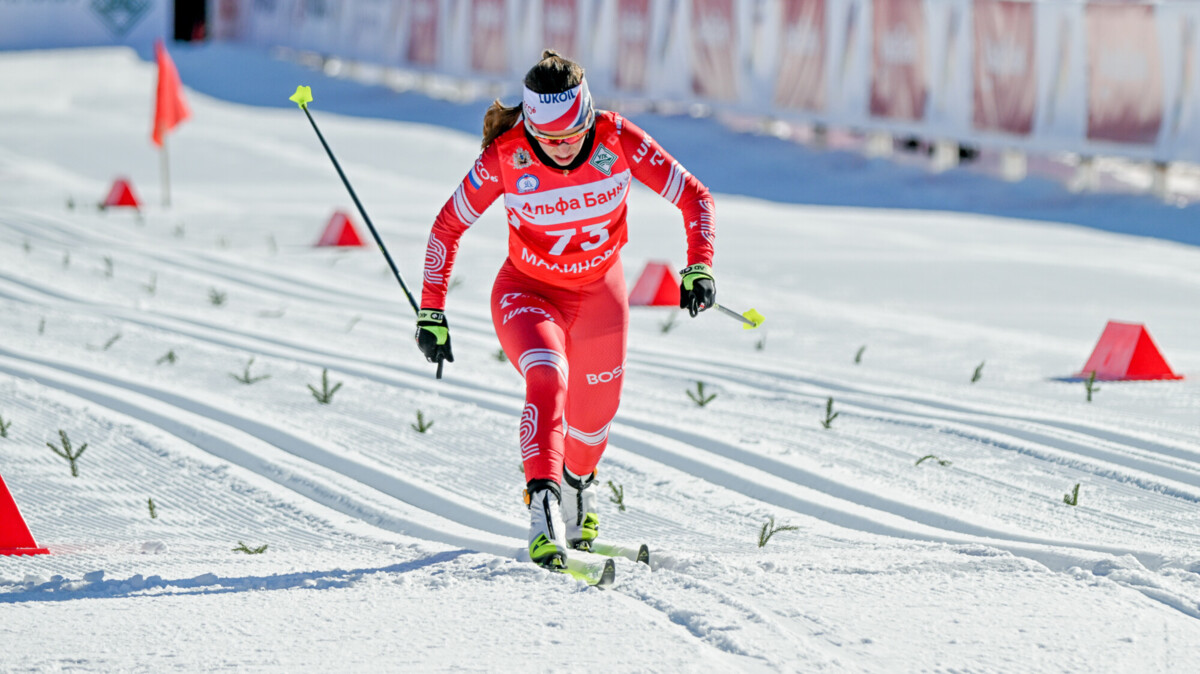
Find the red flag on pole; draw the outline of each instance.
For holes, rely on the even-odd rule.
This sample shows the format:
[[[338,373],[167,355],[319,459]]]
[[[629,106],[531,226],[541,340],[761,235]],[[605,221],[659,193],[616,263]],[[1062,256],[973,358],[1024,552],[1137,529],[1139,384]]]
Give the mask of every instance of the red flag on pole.
[[[180,123],[190,117],[190,111],[183,96],[182,84],[178,72],[165,47],[164,42],[160,39],[155,42],[156,59],[159,69],[152,141],[157,146],[162,147],[165,134],[169,132]]]

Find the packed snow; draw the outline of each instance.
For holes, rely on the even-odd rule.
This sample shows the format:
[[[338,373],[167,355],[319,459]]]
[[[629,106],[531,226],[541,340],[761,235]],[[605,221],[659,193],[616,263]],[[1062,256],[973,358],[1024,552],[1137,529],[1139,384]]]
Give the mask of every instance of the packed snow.
[[[731,131],[708,118],[633,116],[718,194],[717,299],[767,316],[757,331],[710,311],[694,319],[664,307],[634,309],[623,401],[600,472],[602,540],[652,548],[651,566],[619,558],[617,584],[604,591],[521,561],[527,524],[516,432],[524,387],[514,367],[500,358],[486,300],[506,250],[506,220],[495,206],[465,235],[447,308],[456,358],[439,381],[413,344],[413,313],[378,250],[313,247],[334,209],[345,209],[370,236],[303,114],[286,100],[298,84],[313,85],[312,111],[414,293],[431,221],[479,152],[476,129],[487,100],[457,104],[316,72],[254,52],[217,46],[175,50],[194,116],[169,137],[172,207],[162,207],[158,155],[148,141],[155,66],[125,49],[0,53],[0,404],[0,471],[45,555],[0,557],[0,671],[560,671],[764,671],[1195,672],[1200,661],[1200,254],[1196,211],[1136,194],[1077,194],[1044,177],[1008,184],[969,166],[937,175],[915,162],[874,159]],[[1181,381],[1100,384],[1090,402],[1077,374],[1108,320],[1144,323]],[[624,271],[630,287],[648,261],[683,267],[683,227],[677,210],[647,189],[634,189]],[[144,208],[97,210],[115,176],[130,177]],[[78,450],[78,477],[46,444],[62,445],[61,429]],[[687,395],[700,381],[713,400],[701,408]],[[319,405],[323,372],[335,394]],[[760,548],[763,525],[782,527]]]

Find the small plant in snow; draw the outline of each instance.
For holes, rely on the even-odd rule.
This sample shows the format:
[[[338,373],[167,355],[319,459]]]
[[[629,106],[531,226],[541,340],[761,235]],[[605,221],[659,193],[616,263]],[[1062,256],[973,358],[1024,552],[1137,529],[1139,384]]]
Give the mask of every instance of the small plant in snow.
[[[157,511],[156,506],[152,498],[148,498],[148,506],[149,512],[151,519],[157,519]]]
[[[826,407],[826,417],[819,423],[826,429],[830,429],[832,423],[840,414],[832,411],[833,405],[833,401],[832,397],[828,397]]]
[[[1080,483],[1075,483],[1072,493],[1064,494],[1063,498],[1063,502],[1071,506],[1077,506],[1078,502]]]
[[[107,255],[103,258],[105,265],[105,278],[112,278],[114,274],[114,263],[113,259],[111,255]]]
[[[152,296],[156,294],[157,286],[157,273],[152,273],[148,284],[144,284],[143,288]]]
[[[423,412],[419,409],[416,414],[417,420],[416,424],[411,424],[411,427],[419,433],[426,433],[433,424],[433,422],[431,421],[426,422],[423,416]]]
[[[168,352],[161,357],[156,361],[156,365],[160,365],[165,362],[172,365],[176,363],[178,358],[173,350],[169,350]]]
[[[659,324],[659,328],[662,334],[667,334],[676,327],[677,313],[673,311],[669,314],[667,319]]]
[[[62,260],[62,265],[63,269],[69,268],[70,262],[70,251],[65,251]]]
[[[612,492],[612,496],[610,496],[610,501],[618,506],[620,511],[623,512],[627,509],[624,503],[623,504],[624,494],[623,485],[615,485],[612,480],[608,480],[607,484]]]
[[[23,243],[23,248],[25,253],[27,254],[31,253],[32,248],[29,239],[25,239]]]
[[[1,414],[0,417],[0,438],[8,438],[8,430],[12,424],[11,420],[6,422]]]
[[[775,533],[783,531],[794,531],[800,528],[792,525],[786,525],[776,526],[774,517],[772,515],[768,522],[764,523],[760,531],[758,542],[758,547],[763,548]]]
[[[85,443],[77,450],[73,450],[67,434],[63,429],[59,430],[62,448],[56,447],[48,442],[45,444],[55,452],[55,453],[69,461],[71,472],[73,477],[78,477],[77,460],[87,448],[89,444]]]
[[[232,373],[229,373],[232,378],[244,384],[249,385],[270,378],[270,375],[251,376],[250,369],[256,358],[251,357],[246,364],[244,368],[244,372],[240,375]]]
[[[46,321],[44,317],[39,321],[38,334],[39,336],[44,334],[45,326]]]
[[[121,339],[122,334],[118,332],[111,337],[109,339],[104,345],[100,347],[88,346],[89,350],[97,351],[108,351],[117,341]]]
[[[854,362],[856,365],[861,364],[862,358],[866,348],[866,345],[862,345],[855,355]]]
[[[503,363],[508,362],[508,358],[502,347],[493,354],[493,358],[499,362]]]
[[[339,382],[331,389],[329,386],[327,367],[322,374],[322,390],[319,391],[311,385],[307,385],[312,394],[319,404],[329,404],[333,396],[341,387],[343,383]]]
[[[1097,392],[1101,389],[1097,386],[1095,386],[1096,372],[1094,369],[1085,382],[1085,386],[1087,394],[1087,402],[1092,402],[1093,393]]]
[[[209,296],[210,303],[214,306],[223,306],[227,299],[227,294],[218,290],[215,288],[210,288]]]
[[[915,465],[918,466],[922,463],[927,460],[933,460],[942,466],[947,466],[951,465],[951,461],[941,459],[935,455],[929,454],[922,457],[916,461]]]
[[[755,347],[756,351],[762,351],[765,349],[766,339],[765,335],[756,342]]]
[[[232,549],[233,551],[240,552],[247,554],[263,554],[267,549],[268,545],[265,544],[257,548],[251,548],[245,545],[242,541],[238,541],[238,547]]]
[[[975,369],[971,381],[972,384],[977,382],[981,377],[981,373],[986,361],[982,361]]]
[[[704,383],[701,381],[696,381],[696,392],[694,393],[690,390],[685,390],[686,393],[691,400],[699,407],[703,407],[712,401],[716,396],[716,394],[705,395],[704,390]]]

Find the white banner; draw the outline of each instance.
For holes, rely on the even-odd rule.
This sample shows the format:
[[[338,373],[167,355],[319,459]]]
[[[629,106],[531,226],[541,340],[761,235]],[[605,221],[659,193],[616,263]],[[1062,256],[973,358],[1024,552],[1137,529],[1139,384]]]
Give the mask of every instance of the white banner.
[[[1116,102],[1129,108],[1131,101],[1157,112],[1128,139],[1099,123],[1114,116],[1100,107],[1113,88],[1101,77],[1111,70],[1120,75],[1131,58],[1115,55],[1115,44],[1135,27],[1131,21],[1117,22],[1118,34],[1101,39],[1089,35],[1088,6],[1113,4],[1107,1],[996,0],[210,0],[210,32],[214,38],[266,46],[290,46],[331,55],[519,87],[520,77],[546,45],[577,52],[596,97],[634,96],[683,104],[703,102],[717,108],[867,130],[1038,152],[1070,152],[1200,162],[1200,10],[1200,2],[1123,2],[1124,9],[1092,9],[1090,14],[1138,13],[1142,61],[1157,63],[1154,77],[1125,83]],[[64,31],[47,7],[71,7],[103,31],[92,7],[110,7],[112,21],[135,18],[118,10],[150,3],[161,11],[163,0],[0,0],[0,18],[19,17],[20,22],[0,21],[0,46],[54,46]],[[982,31],[980,15],[1009,4],[1023,19]],[[1021,88],[1004,80],[1020,75]]]
[[[173,18],[173,0],[0,0],[0,49],[47,49],[69,47],[120,45],[149,48],[156,39],[172,36],[173,30],[168,24]]]

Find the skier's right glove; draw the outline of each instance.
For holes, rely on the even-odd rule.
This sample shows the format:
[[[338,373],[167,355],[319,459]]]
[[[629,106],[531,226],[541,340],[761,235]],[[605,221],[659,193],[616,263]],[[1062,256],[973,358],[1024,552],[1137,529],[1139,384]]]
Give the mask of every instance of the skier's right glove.
[[[417,328],[415,336],[418,346],[429,362],[440,363],[443,359],[450,362],[454,361],[448,327],[444,313],[440,310],[423,309],[418,312]]]
[[[680,308],[687,309],[693,318],[699,312],[712,307],[715,303],[715,281],[710,267],[702,263],[698,263],[689,266],[679,272],[682,277],[680,289]]]

